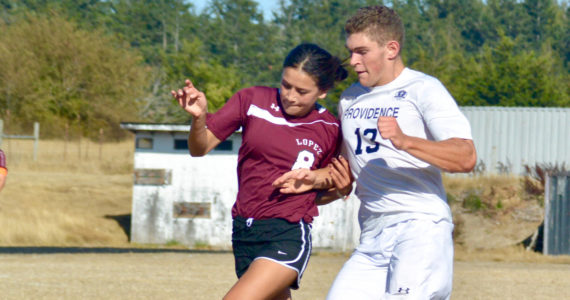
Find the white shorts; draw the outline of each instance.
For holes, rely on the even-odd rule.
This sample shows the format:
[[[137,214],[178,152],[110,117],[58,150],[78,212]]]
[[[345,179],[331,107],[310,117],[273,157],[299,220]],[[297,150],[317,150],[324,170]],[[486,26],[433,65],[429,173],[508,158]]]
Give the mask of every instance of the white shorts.
[[[327,296],[327,300],[365,299],[449,299],[452,287],[453,267],[453,245],[452,236],[453,224],[447,221],[434,222],[430,220],[414,219],[387,226],[375,236],[361,236],[361,245],[357,248],[338,274]]]

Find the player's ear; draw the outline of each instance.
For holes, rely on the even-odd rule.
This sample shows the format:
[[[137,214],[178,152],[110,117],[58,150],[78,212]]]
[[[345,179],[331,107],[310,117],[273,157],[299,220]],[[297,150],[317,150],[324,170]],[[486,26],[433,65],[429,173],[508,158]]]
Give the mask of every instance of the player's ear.
[[[387,42],[385,46],[388,54],[387,58],[391,60],[396,58],[399,54],[400,50],[400,46],[398,42],[394,40]]]
[[[327,92],[325,91],[323,92],[322,90],[318,96],[318,99],[323,99],[327,96]]]

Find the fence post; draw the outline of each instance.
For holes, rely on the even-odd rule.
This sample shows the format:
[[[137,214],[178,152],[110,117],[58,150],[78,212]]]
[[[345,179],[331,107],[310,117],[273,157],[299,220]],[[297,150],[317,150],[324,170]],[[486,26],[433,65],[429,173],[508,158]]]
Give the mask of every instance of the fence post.
[[[105,129],[101,128],[99,130],[99,162],[101,162],[102,158],[102,154],[103,140],[104,130]]]
[[[63,158],[66,159],[67,153],[67,148],[69,137],[69,123],[70,122],[66,121],[65,128],[64,149]]]
[[[34,122],[34,143],[33,160],[36,161],[37,161],[37,157],[39,141],[39,131],[40,127],[39,122]]]

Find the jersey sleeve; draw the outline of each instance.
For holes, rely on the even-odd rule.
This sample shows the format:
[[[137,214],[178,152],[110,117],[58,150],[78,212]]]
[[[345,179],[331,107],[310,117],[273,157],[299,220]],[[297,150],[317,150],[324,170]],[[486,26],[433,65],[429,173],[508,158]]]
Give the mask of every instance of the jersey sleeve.
[[[330,151],[326,151],[326,155],[325,155],[320,163],[320,168],[323,168],[327,166],[332,160],[332,158],[337,157],[340,153],[341,146],[342,140],[342,132],[340,129],[340,124],[335,131],[330,135],[331,139],[333,139],[330,144],[332,148],[328,150]],[[338,120],[337,123],[338,125]]]
[[[457,138],[472,139],[471,128],[467,119],[459,109],[458,105],[442,83],[435,79],[426,82],[421,93],[422,97],[419,106],[423,117],[430,133],[436,141],[446,140],[452,138]]]
[[[244,115],[243,111],[244,103],[246,100],[246,92],[242,90],[233,95],[222,108],[221,108],[216,112],[207,114],[206,125],[209,130],[221,141],[223,141],[242,126],[244,122]]]

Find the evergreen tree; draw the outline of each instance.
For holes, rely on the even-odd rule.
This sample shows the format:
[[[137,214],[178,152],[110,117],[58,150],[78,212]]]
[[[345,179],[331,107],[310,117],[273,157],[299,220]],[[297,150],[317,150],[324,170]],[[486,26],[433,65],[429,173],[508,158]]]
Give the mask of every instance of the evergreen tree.
[[[470,78],[465,84],[462,97],[460,97],[460,104],[465,105],[517,106],[525,106],[548,107],[555,106],[570,107],[570,101],[567,90],[558,84],[569,78],[555,72],[558,61],[548,51],[538,55],[532,50],[524,50],[517,53],[514,50],[516,41],[503,35],[498,46],[493,48],[487,46],[477,58],[478,67],[472,70]]]

